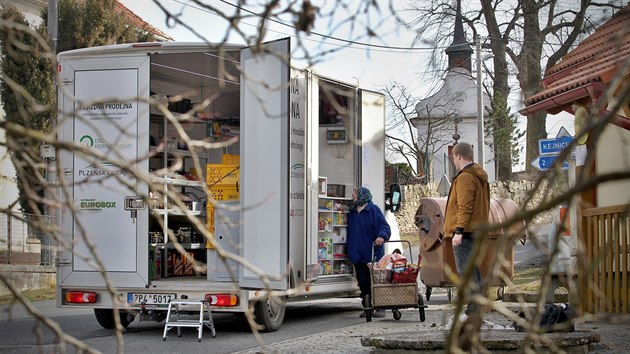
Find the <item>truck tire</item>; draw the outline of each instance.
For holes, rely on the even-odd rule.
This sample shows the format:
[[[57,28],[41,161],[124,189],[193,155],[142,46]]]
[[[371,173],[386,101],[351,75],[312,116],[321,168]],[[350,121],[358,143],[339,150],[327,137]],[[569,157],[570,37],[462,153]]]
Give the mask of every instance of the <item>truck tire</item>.
[[[281,326],[285,317],[286,307],[286,302],[284,298],[273,297],[263,301],[256,302],[254,309],[254,314],[256,322],[264,327],[263,332],[276,332]]]
[[[97,321],[103,328],[108,329],[114,329],[116,325],[113,313],[113,309],[94,309],[94,313]],[[122,309],[120,312],[120,322],[123,328],[127,328],[132,321],[133,323],[134,317]]]

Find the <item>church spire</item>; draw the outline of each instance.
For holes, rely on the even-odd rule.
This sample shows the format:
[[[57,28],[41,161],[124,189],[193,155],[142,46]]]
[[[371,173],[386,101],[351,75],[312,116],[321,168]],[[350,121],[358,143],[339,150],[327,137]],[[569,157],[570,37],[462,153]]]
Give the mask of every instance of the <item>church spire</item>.
[[[448,66],[448,70],[458,67],[463,68],[471,72],[471,58],[473,51],[470,45],[466,40],[461,13],[461,0],[457,0],[455,24],[452,43],[446,50],[448,57],[449,64]]]

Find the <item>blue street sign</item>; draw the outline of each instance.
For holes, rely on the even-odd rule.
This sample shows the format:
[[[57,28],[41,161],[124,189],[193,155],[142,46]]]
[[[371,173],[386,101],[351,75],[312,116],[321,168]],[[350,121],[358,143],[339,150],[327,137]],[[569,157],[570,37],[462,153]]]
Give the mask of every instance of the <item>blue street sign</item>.
[[[539,151],[539,155],[557,155],[573,141],[573,137],[569,136],[561,136],[556,138],[544,139],[539,139],[538,143]]]
[[[550,169],[554,166],[555,160],[557,159],[558,155],[542,155],[544,156],[539,156],[534,159],[531,163],[532,166],[542,171]],[[569,165],[567,161],[563,161],[565,162],[561,165],[563,170],[567,170],[569,167]]]

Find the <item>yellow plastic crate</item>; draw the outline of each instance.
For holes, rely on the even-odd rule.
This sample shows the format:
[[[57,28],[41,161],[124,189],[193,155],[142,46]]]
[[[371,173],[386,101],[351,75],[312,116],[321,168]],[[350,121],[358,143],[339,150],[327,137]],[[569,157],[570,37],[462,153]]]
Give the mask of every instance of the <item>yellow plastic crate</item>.
[[[219,201],[234,200],[240,200],[240,190],[237,183],[235,186],[224,186],[218,187],[216,186],[209,189],[211,194],[214,199]]]
[[[240,155],[223,154],[222,157],[222,164],[227,165],[239,165],[240,163]]]
[[[215,207],[209,204],[206,208],[207,213],[206,217],[207,221],[207,230],[213,232],[214,232],[214,227],[215,223],[214,216],[215,211]]]
[[[223,187],[228,186],[234,186],[235,189],[237,185],[240,181],[240,165],[209,164],[208,164],[206,166],[206,183],[211,190],[215,185],[220,185]]]
[[[207,229],[210,233],[210,238],[214,240],[215,222],[214,217],[215,211],[215,207],[212,205],[208,204],[206,208],[207,214],[206,216],[207,220]],[[206,248],[210,249],[214,248],[208,240],[206,240]]]

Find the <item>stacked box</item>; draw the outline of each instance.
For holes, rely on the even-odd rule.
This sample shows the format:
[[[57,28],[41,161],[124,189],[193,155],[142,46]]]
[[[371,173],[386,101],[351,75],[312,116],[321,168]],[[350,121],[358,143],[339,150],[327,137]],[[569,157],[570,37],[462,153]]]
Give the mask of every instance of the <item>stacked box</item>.
[[[231,187],[235,188],[240,181],[240,165],[214,164],[206,164],[206,182],[209,188],[211,189],[215,186],[223,188],[227,187]]]
[[[222,157],[222,164],[229,165],[239,165],[240,163],[240,155],[223,154]]]
[[[238,184],[233,187],[213,187],[209,189],[211,194],[214,199],[219,201],[236,200],[240,200],[240,190]]]
[[[333,274],[332,265],[332,261],[328,260],[324,260],[319,262],[319,267],[318,274],[323,275],[328,275]]]
[[[175,252],[170,254],[167,260],[167,271],[169,276],[185,276],[194,275],[194,270],[193,266],[194,254],[192,253],[187,253],[190,259],[183,255],[179,253]]]
[[[332,259],[332,238],[328,237],[321,237],[319,238],[318,247],[318,259],[321,260],[328,260]]]

